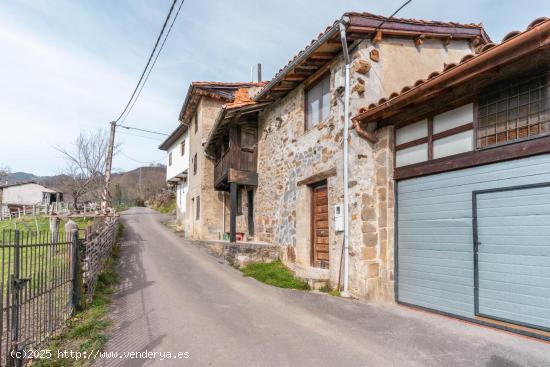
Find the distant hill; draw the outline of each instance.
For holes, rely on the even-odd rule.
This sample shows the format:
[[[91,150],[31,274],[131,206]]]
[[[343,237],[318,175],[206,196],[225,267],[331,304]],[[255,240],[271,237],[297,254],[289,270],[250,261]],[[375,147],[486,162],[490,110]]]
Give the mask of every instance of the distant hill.
[[[13,172],[15,173],[10,173],[7,177],[8,184],[9,183],[14,183],[18,182],[27,181],[38,180],[39,178],[40,177],[34,175],[34,174],[23,172]]]
[[[166,187],[166,167],[162,165],[141,167],[127,172],[113,173],[111,183],[111,193],[115,204],[126,204],[130,205],[145,201],[151,198],[162,189]],[[7,179],[9,183],[13,183],[27,181],[37,181],[48,187],[54,188],[64,193],[64,201],[68,202],[72,202],[70,186],[71,178],[65,175],[45,176],[37,176],[33,174],[24,172],[10,173]],[[85,200],[94,200],[99,195],[98,190],[92,190],[89,197],[82,198]]]
[[[166,166],[150,166],[148,167],[142,167],[123,173],[117,173],[112,176],[111,191],[114,204],[124,204],[135,203],[138,201],[145,201],[151,198],[162,189],[166,187]]]

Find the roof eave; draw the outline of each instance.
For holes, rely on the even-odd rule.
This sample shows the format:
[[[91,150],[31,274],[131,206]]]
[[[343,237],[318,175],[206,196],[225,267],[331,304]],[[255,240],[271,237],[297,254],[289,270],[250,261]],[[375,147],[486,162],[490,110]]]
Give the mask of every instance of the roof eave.
[[[388,118],[399,113],[401,109],[414,102],[428,93],[433,94],[438,91],[446,89],[465,82],[484,72],[532,53],[550,46],[550,20],[546,23],[524,32],[504,43],[499,44],[488,50],[443,72],[437,76],[381,104],[355,116],[351,119],[357,123],[368,123]]]
[[[345,17],[334,22],[334,24],[319,38],[312,43],[309,47],[304,50],[304,52],[291,62],[274,78],[255,96],[253,98],[254,101],[261,101],[269,93],[271,89],[281,81],[292,70],[297,66],[304,61],[323,44],[339,32],[339,23],[343,22],[345,23],[347,19]]]
[[[158,148],[160,150],[167,151],[174,143],[177,139],[184,135],[188,128],[186,124],[180,124],[166,139],[166,140],[161,143]]]
[[[227,110],[226,106],[223,106],[219,112],[214,123],[214,125],[212,129],[211,130],[206,143],[204,147],[204,151],[207,156],[211,158],[213,156],[210,151],[211,146],[213,146],[213,137],[215,132],[219,127],[219,126],[225,117],[227,112]]]

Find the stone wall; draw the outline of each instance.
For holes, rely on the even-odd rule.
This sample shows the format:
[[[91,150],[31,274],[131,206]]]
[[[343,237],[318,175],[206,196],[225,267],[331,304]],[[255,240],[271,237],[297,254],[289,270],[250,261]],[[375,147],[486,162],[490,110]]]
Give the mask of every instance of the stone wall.
[[[206,247],[211,254],[227,261],[231,265],[237,268],[245,266],[251,263],[265,263],[274,261],[279,258],[279,247],[277,246],[267,244],[247,243],[231,243],[223,241],[206,241],[201,240],[197,241],[194,241],[195,244]]]
[[[326,279],[335,287],[340,278],[343,234],[334,230],[333,206],[343,203],[342,153],[343,139],[343,106],[337,89],[344,84],[343,61],[340,57],[334,60],[330,68],[331,104],[329,117],[308,132],[304,128],[305,113],[304,108],[305,89],[304,83],[264,110],[260,115],[259,128],[259,156],[258,165],[259,183],[255,198],[255,218],[257,239],[280,246],[283,261],[303,278]],[[350,290],[354,295],[371,299],[393,300],[393,248],[394,202],[393,167],[393,127],[377,130],[378,143],[372,144],[362,139],[351,129],[349,138]],[[364,40],[352,53],[353,66],[351,76],[351,115],[355,115],[358,110],[428,75],[435,70],[442,70],[444,63],[455,62],[471,51],[467,43],[455,40],[445,47],[440,41],[426,40],[422,46],[416,47],[412,39],[385,39],[376,45]],[[311,189],[300,181],[311,181],[315,179],[327,180],[329,203],[329,270],[311,267],[311,248],[310,221]],[[374,61],[373,50],[379,57]]]
[[[208,137],[213,126],[222,104],[220,101],[206,97],[202,97],[198,105],[198,130],[195,134],[194,126],[190,126],[189,130],[190,152],[189,175],[189,186],[187,200],[187,207],[186,214],[188,226],[186,230],[190,238],[210,240],[219,240],[223,234],[223,193],[214,190],[214,162],[205,156],[203,147],[203,143]],[[200,195],[200,218],[196,221],[196,206],[195,202]],[[197,159],[197,174],[193,174],[193,167],[192,160],[196,153]]]

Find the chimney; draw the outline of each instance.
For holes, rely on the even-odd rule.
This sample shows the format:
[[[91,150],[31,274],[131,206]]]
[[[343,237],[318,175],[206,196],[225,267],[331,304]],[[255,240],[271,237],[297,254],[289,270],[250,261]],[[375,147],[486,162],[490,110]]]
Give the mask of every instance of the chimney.
[[[257,81],[260,82],[262,81],[262,70],[261,63],[258,63],[257,66],[257,74],[258,78]]]

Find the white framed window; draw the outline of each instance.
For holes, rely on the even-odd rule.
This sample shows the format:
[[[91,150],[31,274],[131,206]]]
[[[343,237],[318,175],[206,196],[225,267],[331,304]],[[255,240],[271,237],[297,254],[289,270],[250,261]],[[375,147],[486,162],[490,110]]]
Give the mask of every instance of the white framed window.
[[[306,115],[305,130],[308,131],[322,121],[328,118],[330,107],[330,73],[328,73],[313,84],[309,86],[305,93],[306,103]]]

